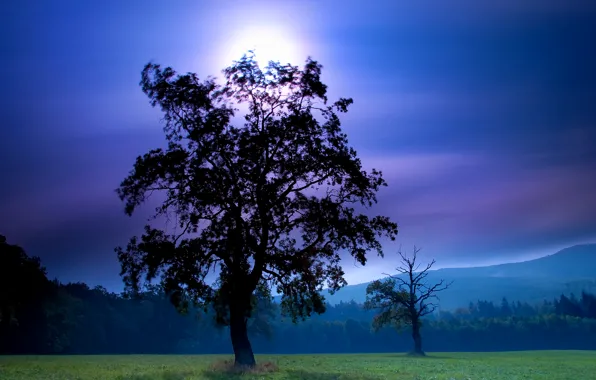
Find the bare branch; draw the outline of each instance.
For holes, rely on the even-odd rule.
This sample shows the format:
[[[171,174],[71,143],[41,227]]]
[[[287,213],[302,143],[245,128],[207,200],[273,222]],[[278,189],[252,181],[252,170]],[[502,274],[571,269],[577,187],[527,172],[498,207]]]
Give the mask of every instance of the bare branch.
[[[438,300],[437,293],[446,290],[451,286],[452,282],[447,283],[443,279],[437,283],[430,285],[423,282],[427,277],[431,269],[435,263],[434,259],[421,270],[421,264],[417,262],[417,253],[421,250],[415,247],[413,253],[409,258],[399,248],[398,253],[402,265],[396,268],[397,275],[384,274],[387,278],[383,281],[372,282],[367,289],[367,299],[365,305],[368,309],[377,309],[381,311],[375,318],[375,329],[382,325],[390,324],[399,325],[407,324],[412,327],[416,353],[422,353],[420,333],[420,318],[433,313],[439,305],[428,300],[434,299]]]

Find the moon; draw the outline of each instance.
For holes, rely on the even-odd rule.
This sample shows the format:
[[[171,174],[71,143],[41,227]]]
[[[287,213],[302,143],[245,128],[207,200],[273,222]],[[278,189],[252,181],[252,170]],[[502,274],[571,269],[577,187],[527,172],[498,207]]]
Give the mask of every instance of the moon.
[[[240,31],[229,50],[230,58],[237,59],[249,50],[253,50],[255,54],[255,58],[261,67],[266,66],[269,61],[278,61],[282,64],[296,64],[306,59],[306,57],[302,57],[302,52],[298,42],[294,36],[282,27],[253,27]]]
[[[313,47],[308,38],[312,33],[308,15],[304,6],[298,6],[294,3],[279,2],[274,5],[263,2],[259,5],[237,2],[234,7],[224,6],[211,17],[216,22],[207,24],[212,29],[216,23],[218,34],[206,29],[203,37],[206,44],[214,47],[211,62],[222,68],[227,67],[239,59],[250,50],[254,51],[255,59],[262,68],[270,61],[301,66],[306,60],[308,56],[316,53],[311,51]]]
[[[298,65],[306,60],[305,50],[297,37],[291,33],[289,29],[279,25],[272,25],[268,26],[251,26],[238,30],[229,41],[229,43],[225,50],[224,59],[228,65],[241,57],[251,49],[255,54],[255,59],[262,68],[272,61],[280,62],[282,64],[289,64]]]

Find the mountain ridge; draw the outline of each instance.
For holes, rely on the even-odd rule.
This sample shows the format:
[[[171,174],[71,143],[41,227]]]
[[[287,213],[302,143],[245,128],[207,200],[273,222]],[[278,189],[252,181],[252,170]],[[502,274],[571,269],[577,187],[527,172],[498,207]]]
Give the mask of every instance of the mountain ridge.
[[[450,309],[465,306],[480,299],[488,301],[499,302],[504,297],[511,301],[516,301],[534,303],[550,300],[564,294],[568,295],[573,293],[577,295],[583,290],[596,293],[596,244],[579,244],[568,247],[546,256],[520,262],[463,268],[444,268],[428,271],[427,282],[435,282],[440,280],[453,281],[453,285],[445,291],[439,294],[441,308]],[[370,282],[345,286],[334,294],[325,294],[327,301],[332,304],[354,301],[361,303],[366,299],[366,288]]]

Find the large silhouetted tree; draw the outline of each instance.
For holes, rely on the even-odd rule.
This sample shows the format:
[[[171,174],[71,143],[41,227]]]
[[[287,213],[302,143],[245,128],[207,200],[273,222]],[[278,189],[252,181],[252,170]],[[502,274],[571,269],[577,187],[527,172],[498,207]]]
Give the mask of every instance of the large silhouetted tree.
[[[122,268],[122,275],[128,287],[136,290],[141,282],[159,278],[175,304],[183,308],[191,302],[206,307],[214,304],[221,322],[229,325],[236,364],[252,366],[255,360],[247,334],[247,321],[255,304],[254,293],[269,294],[273,286],[282,296],[281,309],[295,321],[311,314],[325,312],[324,297],[319,293],[326,284],[332,292],[345,285],[339,252],[346,251],[362,264],[366,263],[366,253],[372,249],[382,256],[380,237],[395,238],[398,226],[383,216],[370,217],[358,212],[376,203],[376,192],[386,184],[379,171],[366,172],[342,130],[337,112],[346,112],[353,100],[343,99],[327,104],[326,85],[320,81],[321,65],[309,58],[303,68],[271,62],[261,69],[250,53],[223,71],[227,83],[219,86],[212,77],[202,82],[195,74],[178,75],[171,69],[150,63],[143,69],[141,84],[152,105],[162,107],[168,149],[155,149],[138,158],[133,169],[117,190],[129,215],[154,192],[162,191],[166,198],[156,212],[156,216],[173,214],[179,222],[180,232],[168,232],[147,226],[141,239],[133,237],[125,249],[116,248]],[[248,105],[243,125],[234,125],[233,118],[241,104]],[[209,273],[217,273],[217,281],[211,284],[206,278]]]
[[[400,249],[398,252],[402,265],[396,268],[397,275],[382,274],[389,276],[382,280],[373,281],[367,286],[365,306],[366,309],[376,309],[380,311],[373,320],[373,328],[377,330],[386,325],[392,325],[396,327],[411,326],[414,348],[411,354],[418,355],[424,355],[420,330],[422,322],[421,318],[435,311],[438,305],[433,301],[438,299],[436,293],[447,289],[451,284],[442,280],[432,285],[428,285],[424,281],[435,262],[433,259],[424,269],[420,271],[420,264],[416,263],[418,250],[415,246],[412,257],[405,256]]]

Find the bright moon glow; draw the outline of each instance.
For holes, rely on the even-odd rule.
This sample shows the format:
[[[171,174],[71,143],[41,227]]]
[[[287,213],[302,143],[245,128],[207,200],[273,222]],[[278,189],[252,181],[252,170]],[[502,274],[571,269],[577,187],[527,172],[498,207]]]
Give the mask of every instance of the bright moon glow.
[[[266,66],[269,61],[278,61],[282,64],[290,63],[294,65],[301,65],[307,58],[299,41],[289,30],[279,26],[272,27],[256,26],[238,30],[231,37],[225,49],[224,58],[226,66],[230,64],[234,61],[239,59],[250,50],[254,51],[256,60],[261,67]]]

